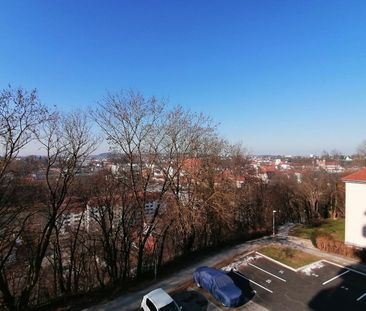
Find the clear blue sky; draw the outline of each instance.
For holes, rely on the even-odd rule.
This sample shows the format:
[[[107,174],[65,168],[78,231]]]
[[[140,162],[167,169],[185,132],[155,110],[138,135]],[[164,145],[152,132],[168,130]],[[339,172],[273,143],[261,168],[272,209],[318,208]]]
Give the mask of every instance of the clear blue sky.
[[[148,95],[168,98],[171,105],[180,104],[195,111],[203,111],[220,124],[219,132],[233,142],[241,141],[253,153],[309,154],[334,149],[346,152],[353,152],[366,135],[366,1],[249,0],[227,1],[161,1],[155,0],[135,1],[15,1],[1,1],[0,18],[0,89],[8,85],[38,88],[42,101],[51,105],[55,104],[64,110],[92,105],[108,91],[135,88]]]

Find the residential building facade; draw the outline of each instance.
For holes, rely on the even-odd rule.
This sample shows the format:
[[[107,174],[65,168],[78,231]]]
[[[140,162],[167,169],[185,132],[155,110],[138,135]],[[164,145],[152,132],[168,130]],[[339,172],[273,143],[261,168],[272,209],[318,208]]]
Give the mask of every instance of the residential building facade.
[[[345,205],[345,243],[351,245],[358,247],[366,248],[366,168],[342,178],[345,183],[346,196]]]

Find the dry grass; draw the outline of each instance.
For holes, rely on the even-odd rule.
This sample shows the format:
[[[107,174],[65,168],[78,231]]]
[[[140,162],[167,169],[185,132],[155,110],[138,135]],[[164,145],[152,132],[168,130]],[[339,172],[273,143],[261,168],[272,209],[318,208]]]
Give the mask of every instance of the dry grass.
[[[261,248],[257,251],[278,261],[291,267],[296,269],[314,262],[320,260],[320,258],[311,254],[295,249],[286,247],[272,246],[268,246]]]

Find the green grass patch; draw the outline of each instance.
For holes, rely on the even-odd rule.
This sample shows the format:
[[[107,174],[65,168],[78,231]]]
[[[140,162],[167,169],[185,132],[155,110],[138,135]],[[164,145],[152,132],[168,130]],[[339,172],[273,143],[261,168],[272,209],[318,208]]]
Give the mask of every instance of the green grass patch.
[[[320,258],[314,255],[296,249],[285,247],[268,246],[261,248],[257,251],[278,261],[291,267],[296,269],[320,260]]]
[[[306,239],[311,239],[312,236],[317,235],[328,234],[332,236],[336,240],[340,241],[344,241],[345,231],[345,219],[329,220],[331,219],[325,221],[319,225],[298,225],[290,230],[289,235],[290,235]]]

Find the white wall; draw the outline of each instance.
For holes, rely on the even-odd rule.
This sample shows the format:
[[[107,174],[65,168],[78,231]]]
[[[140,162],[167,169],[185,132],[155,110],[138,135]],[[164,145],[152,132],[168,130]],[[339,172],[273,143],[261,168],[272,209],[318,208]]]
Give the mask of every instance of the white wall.
[[[361,247],[366,247],[366,183],[346,182],[346,208],[345,231],[345,243]]]

